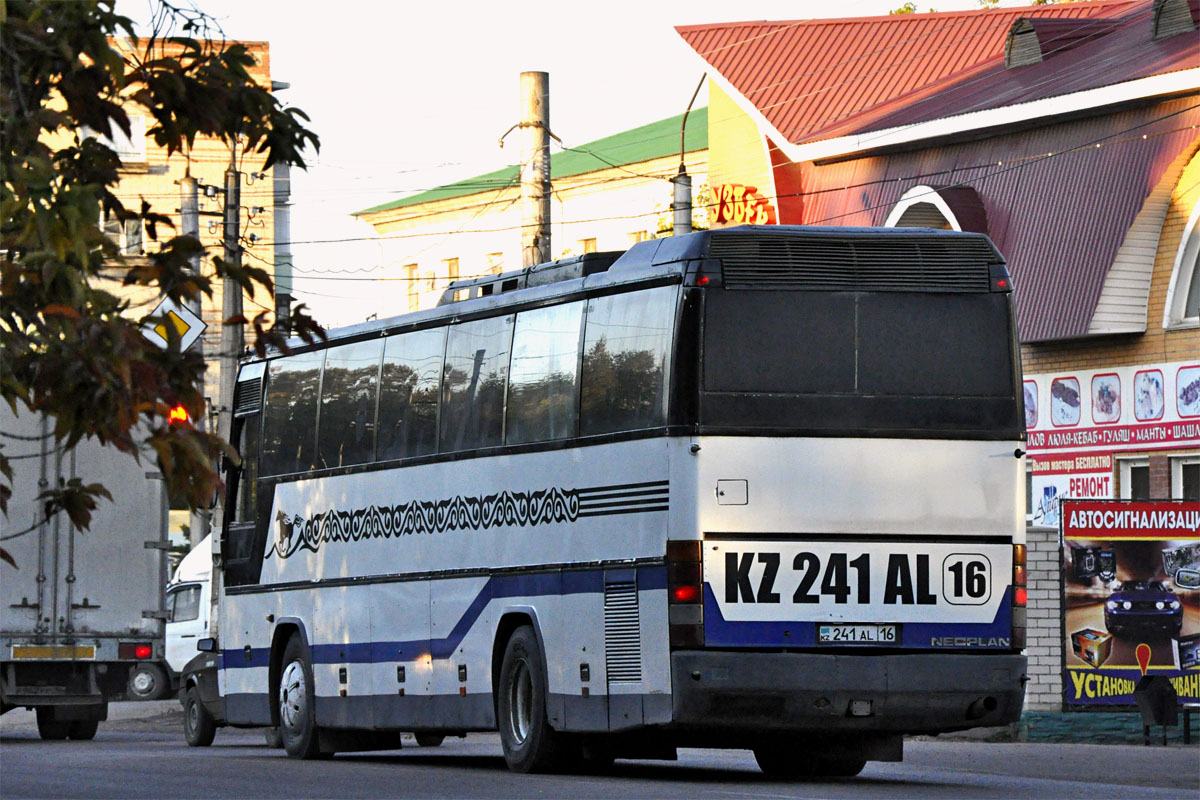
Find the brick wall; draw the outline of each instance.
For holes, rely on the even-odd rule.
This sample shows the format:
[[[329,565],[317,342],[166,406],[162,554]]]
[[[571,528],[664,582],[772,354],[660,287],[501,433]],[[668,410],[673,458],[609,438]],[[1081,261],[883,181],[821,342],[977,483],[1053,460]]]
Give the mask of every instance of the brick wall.
[[[1062,658],[1063,636],[1060,617],[1062,596],[1059,535],[1056,529],[1028,529],[1027,534],[1028,598],[1027,611],[1028,615],[1027,650],[1029,682],[1026,686],[1025,709],[1035,711],[1056,711],[1062,708]]]

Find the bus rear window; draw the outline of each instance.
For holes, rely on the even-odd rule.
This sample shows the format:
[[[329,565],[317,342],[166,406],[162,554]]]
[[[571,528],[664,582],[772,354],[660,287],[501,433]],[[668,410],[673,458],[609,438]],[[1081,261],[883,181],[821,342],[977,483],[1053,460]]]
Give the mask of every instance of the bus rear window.
[[[998,293],[838,292],[742,290],[714,290],[706,293],[703,340],[702,425],[724,427],[811,430],[822,432],[995,432],[1011,436],[1017,429],[1009,295]]]
[[[704,343],[705,361],[704,386],[707,391],[925,396],[1007,396],[1013,392],[1006,296],[998,294],[862,293],[757,291],[714,291],[707,294]]]

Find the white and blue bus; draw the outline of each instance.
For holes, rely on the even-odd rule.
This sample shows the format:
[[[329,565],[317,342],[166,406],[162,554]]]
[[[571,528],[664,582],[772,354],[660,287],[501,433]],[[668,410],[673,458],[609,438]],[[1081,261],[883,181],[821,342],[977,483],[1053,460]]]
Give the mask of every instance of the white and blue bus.
[[[1025,679],[1024,422],[1010,280],[1003,260],[986,236],[945,231],[771,226],[712,230],[452,284],[437,308],[333,331],[326,342],[243,362],[236,387],[234,436],[244,464],[231,472],[222,559],[220,675],[228,724],[279,727],[288,755],[307,759],[339,751],[397,747],[404,731],[427,743],[473,731],[498,731],[507,763],[516,771],[554,770],[623,757],[669,758],[686,746],[750,748],[767,774],[854,775],[870,760],[900,760],[903,736],[1009,723],[1020,715]]]

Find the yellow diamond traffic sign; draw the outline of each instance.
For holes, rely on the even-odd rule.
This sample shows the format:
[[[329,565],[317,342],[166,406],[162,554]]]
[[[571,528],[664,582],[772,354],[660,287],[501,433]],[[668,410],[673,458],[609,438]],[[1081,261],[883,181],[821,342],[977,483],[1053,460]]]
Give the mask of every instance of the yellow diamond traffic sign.
[[[164,298],[157,307],[143,326],[143,333],[152,342],[165,349],[168,345],[170,334],[169,325],[178,337],[181,351],[186,350],[201,336],[207,326],[196,314],[186,307],[174,302],[168,298]]]

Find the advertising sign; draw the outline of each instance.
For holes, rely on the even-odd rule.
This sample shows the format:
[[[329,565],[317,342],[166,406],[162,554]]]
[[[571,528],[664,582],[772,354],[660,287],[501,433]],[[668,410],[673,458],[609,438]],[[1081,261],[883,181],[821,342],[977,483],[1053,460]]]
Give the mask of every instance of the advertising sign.
[[[1028,459],[1032,474],[1031,523],[1037,526],[1058,527],[1059,498],[1115,498],[1115,459],[1126,453],[1200,448],[1200,363],[1176,362],[1139,366],[1025,376],[1023,391],[1028,439]]]
[[[1165,676],[1171,680],[1182,703],[1200,701],[1200,501],[1063,500],[1061,504],[1064,665],[1064,707],[1073,711],[1135,704],[1133,690],[1142,674]]]

